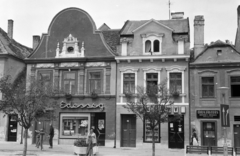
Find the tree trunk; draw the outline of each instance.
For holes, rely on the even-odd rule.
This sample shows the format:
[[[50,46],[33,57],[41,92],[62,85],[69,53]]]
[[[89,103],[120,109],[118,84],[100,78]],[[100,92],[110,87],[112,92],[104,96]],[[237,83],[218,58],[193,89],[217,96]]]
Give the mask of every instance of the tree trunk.
[[[152,156],[155,156],[155,127],[152,131]]]
[[[24,132],[24,143],[23,156],[26,156],[27,154],[27,139],[28,133],[28,129],[25,129]]]

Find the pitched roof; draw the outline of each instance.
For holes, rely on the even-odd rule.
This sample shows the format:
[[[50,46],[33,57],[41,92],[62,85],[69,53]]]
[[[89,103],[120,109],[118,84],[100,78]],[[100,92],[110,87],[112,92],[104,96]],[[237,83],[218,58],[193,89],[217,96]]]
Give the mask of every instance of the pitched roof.
[[[197,56],[191,64],[205,63],[215,63],[232,62],[239,62],[240,54],[234,47],[234,46],[229,43],[226,43],[220,40],[216,40],[218,41],[213,42],[209,45],[207,45],[203,51]],[[222,50],[223,54],[218,56],[216,54],[216,50]]]
[[[108,30],[102,31],[102,33],[104,37],[104,38],[108,45],[116,55],[118,55],[117,52],[117,46],[120,45],[120,33],[119,35],[120,29],[112,29]]]
[[[7,34],[4,30],[0,28],[0,54],[8,54],[16,57],[22,59],[26,58],[33,50],[33,49],[27,47],[15,41],[14,39],[10,39]]]
[[[111,29],[110,28],[107,24],[103,23],[98,29],[99,31],[103,31]]]
[[[186,19],[181,19],[175,20],[177,19],[169,20],[155,20],[158,22],[163,25],[172,29],[174,33],[188,33],[189,31],[189,23],[188,18]],[[132,21],[128,20],[125,24],[121,31],[121,35],[129,35],[133,34],[133,30],[138,29],[136,28],[140,27],[150,21],[151,20],[141,20],[137,21],[133,20]]]

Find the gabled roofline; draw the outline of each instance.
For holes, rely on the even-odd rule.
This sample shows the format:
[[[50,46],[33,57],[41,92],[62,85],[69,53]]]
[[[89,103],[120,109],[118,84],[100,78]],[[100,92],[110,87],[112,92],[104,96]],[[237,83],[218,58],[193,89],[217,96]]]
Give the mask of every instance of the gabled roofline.
[[[220,46],[214,45],[210,45],[205,48],[192,62],[193,63],[202,55],[209,49],[215,47],[230,47],[234,50],[236,50],[234,51],[240,55],[240,51],[239,53],[235,48],[234,46],[233,48],[233,46],[229,44],[224,44],[226,45],[218,45]]]
[[[125,28],[127,24],[128,22],[129,24],[129,20],[127,20],[124,24],[120,31],[119,32],[120,36],[122,32]]]
[[[133,32],[133,33],[144,27],[149,24],[149,23],[154,22],[159,25],[165,27],[165,28],[170,30],[171,31],[175,31],[173,29],[165,25],[164,25],[157,21],[153,19],[150,20],[144,24],[140,26],[131,32]]]
[[[105,40],[101,32],[97,30],[96,25],[94,21],[90,15],[85,11],[79,8],[73,7],[68,8],[64,9],[56,14],[53,18],[48,28],[48,33],[43,33],[39,43],[35,50],[26,58],[29,58],[34,54],[37,52],[45,37],[49,37],[50,35],[51,29],[53,24],[58,17],[63,13],[70,10],[76,10],[81,12],[85,14],[89,19],[93,27],[93,34],[97,34],[101,36],[100,37],[104,45],[108,51],[112,56],[115,56],[114,52],[112,50],[105,41]],[[47,52],[46,50],[45,52]]]

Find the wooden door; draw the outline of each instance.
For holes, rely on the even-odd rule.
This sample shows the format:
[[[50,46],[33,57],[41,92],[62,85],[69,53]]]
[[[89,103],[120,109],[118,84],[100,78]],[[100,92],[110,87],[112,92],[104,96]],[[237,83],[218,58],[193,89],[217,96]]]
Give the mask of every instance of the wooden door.
[[[121,125],[122,129],[121,131],[122,133],[121,138],[121,146],[124,147],[136,147],[136,119],[135,115],[122,115],[121,120]]]
[[[234,125],[234,147],[240,147],[240,124],[236,124],[238,125]]]
[[[206,121],[207,122],[202,122],[202,140],[203,138],[202,145],[205,146],[217,146],[216,128],[216,122]]]
[[[180,148],[180,149],[184,148],[184,118],[183,114],[179,120],[179,118],[175,120],[174,119],[174,115],[170,115],[169,118],[168,126],[169,132],[169,148]]]
[[[8,130],[8,141],[17,141],[17,115],[9,115],[9,119]]]

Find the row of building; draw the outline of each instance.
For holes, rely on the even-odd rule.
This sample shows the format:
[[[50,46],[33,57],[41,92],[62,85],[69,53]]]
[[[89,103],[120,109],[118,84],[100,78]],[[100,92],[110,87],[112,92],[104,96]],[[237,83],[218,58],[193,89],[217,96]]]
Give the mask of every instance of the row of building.
[[[126,98],[124,92],[129,91],[136,94],[136,86],[146,87],[148,83],[158,84],[163,80],[167,78],[168,89],[173,90],[179,93],[175,100],[170,117],[177,114],[182,116],[182,120],[173,121],[160,124],[156,130],[156,147],[163,146],[167,148],[184,148],[191,140],[192,130],[196,129],[200,145],[223,146],[223,134],[220,122],[220,104],[225,103],[230,105],[230,126],[227,130],[227,141],[230,146],[240,146],[240,91],[240,7],[238,7],[238,29],[234,46],[229,41],[223,42],[219,40],[208,45],[204,43],[204,16],[195,16],[194,23],[194,48],[190,50],[190,38],[189,19],[184,17],[184,12],[172,13],[172,19],[166,20],[142,20],[138,21],[130,20],[126,21],[121,29],[111,29],[104,23],[98,30],[93,20],[87,12],[78,8],[68,8],[58,13],[53,19],[49,26],[47,33],[41,36],[33,36],[33,48],[28,48],[20,44],[13,39],[13,21],[9,19],[8,34],[0,28],[0,75],[10,74],[14,79],[25,70],[27,79],[35,77],[44,79],[46,83],[52,83],[56,88],[64,90],[66,94],[62,94],[58,96],[59,107],[55,112],[58,116],[57,120],[52,121],[46,118],[32,124],[32,128],[28,137],[31,143],[35,143],[36,139],[35,129],[43,128],[47,132],[51,122],[55,128],[55,142],[59,144],[72,144],[76,138],[85,138],[91,126],[95,126],[99,145],[113,147],[132,147],[151,146],[152,136],[149,130],[147,121],[142,121],[123,107],[126,103]],[[0,140],[9,141],[20,141],[22,129],[15,120],[16,116],[12,115],[2,118],[4,113],[0,113]],[[228,90],[220,90],[219,87],[228,87]]]

